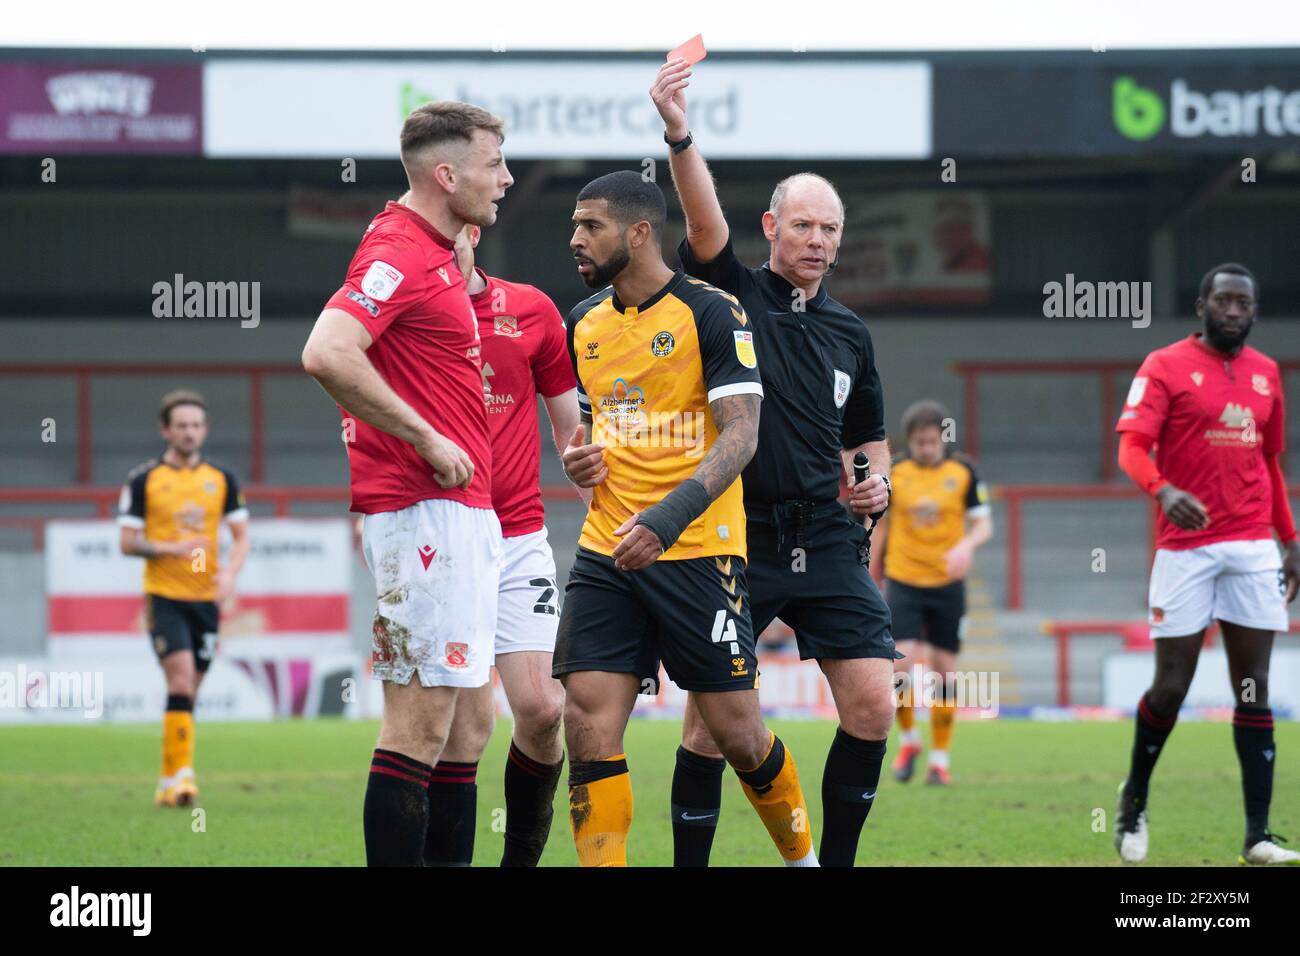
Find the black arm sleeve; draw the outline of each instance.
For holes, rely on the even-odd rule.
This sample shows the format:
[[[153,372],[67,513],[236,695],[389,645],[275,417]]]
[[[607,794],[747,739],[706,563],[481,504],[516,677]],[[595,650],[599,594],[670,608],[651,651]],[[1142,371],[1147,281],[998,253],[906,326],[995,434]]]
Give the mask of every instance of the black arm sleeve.
[[[119,516],[127,518],[130,524],[143,527],[146,511],[145,491],[150,468],[142,467],[131,473],[123,487],[119,501]]]
[[[959,459],[969,472],[969,482],[964,501],[964,505],[967,511],[989,505],[990,499],[987,487],[980,477],[973,462],[963,456]]]
[[[237,480],[231,471],[222,469],[226,482],[226,494],[222,514],[226,515],[246,507],[245,498],[241,491]]]
[[[709,290],[700,299],[700,303],[693,308],[701,359],[709,402],[727,395],[746,393],[763,394],[754,343],[754,327],[738,302],[734,304],[717,291]]]
[[[686,274],[705,281],[738,297],[743,297],[748,291],[754,280],[751,271],[736,256],[730,236],[721,251],[710,262],[701,262],[692,252],[687,239],[683,239],[678,248],[678,254]]]
[[[864,343],[863,358],[853,389],[846,402],[842,428],[842,448],[854,448],[868,442],[883,440],[886,436],[884,417],[883,388],[876,367],[873,344],[869,333],[864,324],[863,329]]]
[[[576,326],[588,309],[589,300],[585,300],[570,310],[565,319],[565,334],[566,346],[571,364],[573,369],[580,412],[580,421],[586,424],[591,424],[593,420],[590,400],[586,392],[578,367],[578,362],[574,345],[574,337]]]

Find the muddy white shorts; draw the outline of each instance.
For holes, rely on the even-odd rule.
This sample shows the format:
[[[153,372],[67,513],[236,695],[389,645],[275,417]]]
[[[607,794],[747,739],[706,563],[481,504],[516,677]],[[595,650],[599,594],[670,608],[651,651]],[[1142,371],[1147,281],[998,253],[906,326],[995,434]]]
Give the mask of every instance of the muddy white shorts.
[[[1186,550],[1157,550],[1152,570],[1149,591],[1149,620],[1152,638],[1194,635],[1216,619],[1245,627],[1283,632],[1289,627],[1285,596],[1285,585],[1278,548],[1271,539],[1242,541],[1226,541]]]
[[[422,686],[480,687],[489,681],[496,629],[502,539],[498,519],[491,509],[475,508],[447,499],[425,500],[398,511],[365,515],[363,523],[363,552],[376,584],[377,607],[373,625],[372,670],[375,677],[405,685],[417,672]]]
[[[544,527],[536,532],[504,538],[495,650],[497,656],[522,651],[537,651],[553,653],[558,629],[558,595],[554,557],[548,542],[548,531]]]

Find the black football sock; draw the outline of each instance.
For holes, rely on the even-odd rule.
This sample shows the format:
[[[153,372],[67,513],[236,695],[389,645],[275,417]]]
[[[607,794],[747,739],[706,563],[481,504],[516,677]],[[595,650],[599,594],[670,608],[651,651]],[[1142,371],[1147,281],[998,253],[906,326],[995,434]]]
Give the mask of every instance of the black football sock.
[[[431,769],[428,765],[396,752],[376,748],[373,754],[363,811],[365,847],[368,866],[421,866],[429,813],[427,789]]]
[[[838,727],[837,732],[827,757],[822,784],[823,816],[823,832],[818,856],[822,866],[850,867],[854,865],[860,834],[874,801],[886,747],[886,740],[863,740],[850,735]]]
[[[726,765],[725,759],[702,756],[679,746],[671,788],[671,810],[675,867],[707,867],[720,815],[723,776]]]
[[[1276,753],[1273,716],[1270,708],[1250,705],[1239,705],[1234,709],[1233,724],[1233,738],[1242,773],[1242,784],[1246,816],[1246,849],[1267,837]]]
[[[508,755],[505,772],[506,827],[501,867],[536,867],[550,834],[554,810],[554,801],[564,762],[563,758],[556,764],[547,764],[534,760],[521,750],[512,739]]]
[[[1150,707],[1148,694],[1144,694],[1138,704],[1135,722],[1136,728],[1126,792],[1144,807],[1147,799],[1149,783],[1154,767],[1163,747],[1177,720],[1177,710],[1170,716],[1157,715]]]
[[[471,866],[475,839],[477,790],[476,781],[477,762],[459,762],[440,760],[430,774],[428,790],[429,819],[423,857],[425,866]]]

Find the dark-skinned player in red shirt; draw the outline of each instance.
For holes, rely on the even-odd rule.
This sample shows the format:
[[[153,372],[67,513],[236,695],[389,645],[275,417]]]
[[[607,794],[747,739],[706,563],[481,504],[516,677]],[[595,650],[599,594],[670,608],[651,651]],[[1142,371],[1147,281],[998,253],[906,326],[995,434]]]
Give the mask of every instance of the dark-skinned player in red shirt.
[[[1202,279],[1195,309],[1204,331],[1150,353],[1135,377],[1117,427],[1121,435],[1119,465],[1161,505],[1156,555],[1151,574],[1148,614],[1155,646],[1155,680],[1138,703],[1130,772],[1120,791],[1114,839],[1124,862],[1143,862],[1148,850],[1147,794],[1150,777],[1192,681],[1207,626],[1215,619],[1221,625],[1235,699],[1233,737],[1241,769],[1246,818],[1245,838],[1239,863],[1300,865],[1300,853],[1281,847],[1268,827],[1276,751],[1268,692],[1269,664],[1274,632],[1288,629],[1287,604],[1295,598],[1300,581],[1300,548],[1281,470],[1285,431],[1282,385],[1277,363],[1244,343],[1256,318],[1260,286],[1250,270],[1234,262],[1211,268]],[[1285,551],[1281,559],[1272,536],[1275,532]]]

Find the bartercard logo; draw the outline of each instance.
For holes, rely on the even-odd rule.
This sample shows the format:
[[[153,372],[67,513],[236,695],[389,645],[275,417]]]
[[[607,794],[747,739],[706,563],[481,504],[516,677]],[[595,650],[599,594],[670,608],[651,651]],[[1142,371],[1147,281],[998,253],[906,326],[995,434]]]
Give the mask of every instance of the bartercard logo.
[[[1112,84],[1112,109],[1115,128],[1125,138],[1140,142],[1152,139],[1164,129],[1167,119],[1170,135],[1184,139],[1208,136],[1222,138],[1267,136],[1280,138],[1300,135],[1300,90],[1286,91],[1270,85],[1258,90],[1224,90],[1204,91],[1193,89],[1184,78],[1173,79],[1166,97],[1153,89],[1142,87],[1133,76],[1115,77]]]
[[[58,893],[51,897],[50,925],[56,927],[130,927],[134,936],[149,936],[151,929],[151,893],[82,893],[77,885],[73,885],[69,893]]]

